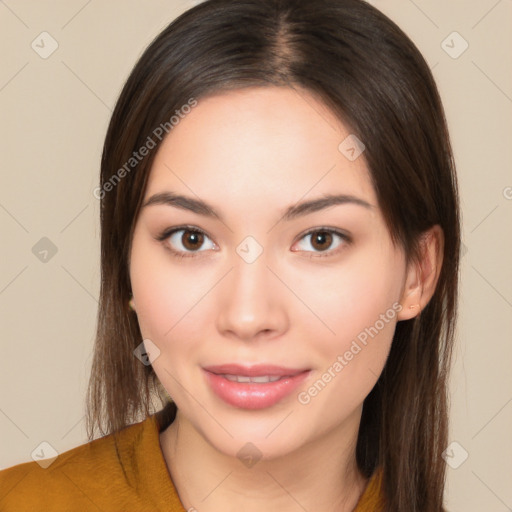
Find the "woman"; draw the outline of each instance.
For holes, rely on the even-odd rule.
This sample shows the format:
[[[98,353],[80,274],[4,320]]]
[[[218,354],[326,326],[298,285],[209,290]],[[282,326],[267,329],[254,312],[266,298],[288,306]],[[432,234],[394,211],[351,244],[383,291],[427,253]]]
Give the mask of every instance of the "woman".
[[[96,346],[88,398],[89,443],[58,456],[43,472],[34,461],[0,472],[3,494],[2,510],[40,509],[121,510],[227,510],[418,511],[442,511],[445,471],[441,454],[447,445],[447,377],[456,319],[460,233],[456,176],[442,105],[430,70],[414,45],[393,22],[361,0],[210,0],[183,14],[160,34],[138,61],[118,100],[105,141],[100,186],[94,193],[101,201],[102,282]],[[97,428],[104,437],[92,441]]]

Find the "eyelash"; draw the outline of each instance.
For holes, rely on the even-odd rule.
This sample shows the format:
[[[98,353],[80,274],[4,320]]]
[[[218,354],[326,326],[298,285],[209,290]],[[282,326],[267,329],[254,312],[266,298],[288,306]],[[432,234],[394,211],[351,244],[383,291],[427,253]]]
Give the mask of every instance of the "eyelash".
[[[167,229],[162,232],[155,238],[160,242],[162,242],[165,248],[171,252],[172,256],[179,258],[191,258],[198,257],[198,253],[205,251],[187,252],[173,250],[169,245],[164,243],[168,238],[177,232],[182,231],[194,233],[198,233],[210,238],[206,232],[194,226],[186,225],[176,227]],[[299,238],[300,241],[307,236],[316,233],[327,233],[339,236],[343,241],[345,245],[350,244],[352,241],[350,237],[344,233],[336,229],[324,227],[319,227],[308,231]],[[340,252],[344,248],[336,248],[338,249],[318,252],[310,251],[304,251],[312,254],[308,258],[318,257],[322,258],[334,256]]]

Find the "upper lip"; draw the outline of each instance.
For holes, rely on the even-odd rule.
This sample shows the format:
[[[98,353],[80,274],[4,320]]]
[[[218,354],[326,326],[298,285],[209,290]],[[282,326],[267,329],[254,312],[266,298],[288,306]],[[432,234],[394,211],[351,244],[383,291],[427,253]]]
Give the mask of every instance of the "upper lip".
[[[310,370],[307,368],[289,368],[268,364],[260,364],[249,366],[230,363],[232,364],[224,364],[204,367],[203,369],[209,372],[220,375],[231,375],[255,377],[258,376],[292,376]]]

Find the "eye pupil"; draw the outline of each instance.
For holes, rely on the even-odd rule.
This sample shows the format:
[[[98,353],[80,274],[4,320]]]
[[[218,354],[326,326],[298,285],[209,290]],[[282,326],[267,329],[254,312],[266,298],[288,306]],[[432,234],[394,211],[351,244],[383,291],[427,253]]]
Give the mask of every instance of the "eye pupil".
[[[314,235],[312,237],[312,244],[315,249],[322,250],[323,250],[329,247],[332,243],[332,233],[327,232],[323,231],[324,232],[318,232]],[[319,243],[320,247],[316,246],[317,243]]]
[[[182,242],[184,247],[189,250],[193,250],[196,249],[202,245],[204,237],[202,233],[189,231],[185,231],[182,237]]]

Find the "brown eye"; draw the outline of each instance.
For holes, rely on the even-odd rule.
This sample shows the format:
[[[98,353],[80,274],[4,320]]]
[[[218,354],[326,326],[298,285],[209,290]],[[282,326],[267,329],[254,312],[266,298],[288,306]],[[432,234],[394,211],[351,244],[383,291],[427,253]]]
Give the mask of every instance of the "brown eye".
[[[330,256],[340,252],[336,249],[343,249],[343,246],[350,244],[351,240],[349,236],[337,230],[323,228],[325,229],[320,229],[312,230],[302,236],[299,242],[299,250],[301,251],[310,253],[310,257],[317,256]],[[308,246],[312,248],[312,250],[308,248]]]
[[[183,230],[183,235],[181,236],[181,240],[183,247],[188,250],[195,250],[200,247],[204,241],[204,235],[198,232],[190,231]]]
[[[204,252],[209,249],[214,249],[215,246],[209,237],[204,233],[194,229],[184,228],[183,227],[166,231],[158,237],[173,253],[184,256],[193,256],[197,253]],[[211,246],[208,247],[208,241]]]
[[[332,233],[324,231],[319,231],[312,234],[311,243],[312,246],[319,251],[323,251],[327,249],[331,246],[333,239]]]

